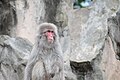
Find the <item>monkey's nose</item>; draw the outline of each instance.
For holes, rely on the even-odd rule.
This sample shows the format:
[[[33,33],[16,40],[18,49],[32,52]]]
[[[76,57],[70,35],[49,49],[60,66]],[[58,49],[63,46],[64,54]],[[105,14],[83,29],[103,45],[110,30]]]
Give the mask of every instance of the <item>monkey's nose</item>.
[[[49,40],[53,40],[53,33],[51,32],[49,32],[47,33],[48,37]]]

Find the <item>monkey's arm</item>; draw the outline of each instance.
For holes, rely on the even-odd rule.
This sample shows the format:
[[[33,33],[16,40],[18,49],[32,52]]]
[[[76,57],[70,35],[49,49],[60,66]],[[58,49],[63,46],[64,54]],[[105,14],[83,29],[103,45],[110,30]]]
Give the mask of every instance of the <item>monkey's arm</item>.
[[[64,75],[64,62],[63,55],[64,57],[60,43],[58,41],[58,46],[56,48],[57,60],[56,61],[57,65],[55,66],[59,67],[59,71],[56,70],[58,73],[57,72],[59,79],[56,80],[65,80]],[[53,70],[54,70],[54,69],[53,68]]]
[[[28,61],[27,65],[25,69],[25,75],[24,73],[25,77],[24,75],[24,80],[31,80],[32,72],[32,70],[34,66],[37,61],[37,59],[34,55],[34,57],[30,58]]]
[[[55,76],[59,77],[59,80],[63,80],[63,69],[64,71],[63,61],[62,57],[58,55],[56,58],[56,59],[53,65],[52,64],[51,77],[57,77]]]
[[[64,65],[63,54],[60,44],[59,43],[59,41],[57,45],[59,46],[56,46],[55,56],[57,57],[54,57],[55,61],[53,65],[52,71],[54,71],[54,73],[58,73],[63,72],[64,68],[64,67],[63,63]],[[56,67],[56,68],[55,69],[55,67]]]

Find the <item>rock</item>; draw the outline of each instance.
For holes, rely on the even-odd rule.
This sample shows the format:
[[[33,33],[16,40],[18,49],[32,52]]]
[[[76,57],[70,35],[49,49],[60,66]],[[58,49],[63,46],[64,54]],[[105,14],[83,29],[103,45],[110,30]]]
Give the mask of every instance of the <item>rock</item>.
[[[27,56],[28,58],[28,54],[29,56],[32,48],[32,44],[28,41],[22,38],[12,38],[6,35],[0,35],[0,43],[1,41],[0,46],[0,79],[3,80],[23,80],[24,71],[25,65],[26,67],[27,59],[25,57]]]
[[[120,72],[120,68],[119,64],[120,66],[120,61],[116,59],[115,55],[116,55],[115,51],[114,50],[112,41],[110,37],[107,37],[106,42],[105,40],[105,45],[103,51],[103,53],[100,65],[99,66],[100,70],[101,68],[102,74],[104,78],[103,80],[119,80],[120,79],[120,75],[119,77],[120,73],[119,70]]]
[[[108,29],[109,23],[107,23],[107,19],[116,13],[119,9],[117,6],[119,5],[118,3],[119,1],[117,0],[112,2],[112,0],[108,1],[107,0],[105,1],[96,0],[92,6],[84,9],[77,9],[73,10],[70,8],[67,14],[68,14],[69,17],[68,22],[70,33],[70,52],[70,61],[75,62],[73,63],[69,63],[72,68],[72,70],[77,76],[78,80],[109,80],[110,78],[109,79],[104,76],[104,71],[102,71],[103,66],[100,65],[102,65],[103,57],[106,57],[102,55],[107,53],[103,53],[103,51],[105,48],[106,39],[108,36]],[[75,63],[77,64],[82,64],[83,62],[83,65],[80,65],[78,66],[79,68],[84,67],[85,62],[89,62],[90,64],[87,66],[91,66],[92,70],[90,72],[88,67],[85,72],[77,70],[79,69],[74,66],[74,64]],[[118,42],[119,38],[119,28],[114,25],[114,23],[111,25],[111,22],[110,24],[111,26],[114,31],[110,32],[110,34],[117,34],[112,36],[116,36]],[[109,57],[114,58],[114,56],[113,54],[115,53],[111,53],[113,56],[109,56]],[[69,13],[71,9],[72,17]],[[117,50],[120,48],[118,46]],[[107,4],[111,4],[111,6],[109,5]],[[109,75],[111,74],[107,73],[105,74],[109,74]],[[118,79],[120,78],[116,78],[116,80]],[[118,45],[120,44],[117,43],[117,44]],[[87,70],[88,73],[86,73]],[[81,74],[82,72],[84,73],[82,74]],[[105,61],[108,62],[110,61]],[[115,64],[118,65],[120,64]],[[116,27],[116,31],[115,29]],[[118,19],[118,16],[117,17]],[[76,72],[77,71],[79,72]]]
[[[15,8],[14,6],[16,5],[11,5],[11,3],[14,3],[14,0],[1,0],[0,3],[0,35],[4,35],[15,36],[16,34],[15,33],[16,27],[15,27],[17,23],[17,18]]]
[[[120,11],[119,11],[115,14],[117,15],[108,19],[108,24],[109,32],[108,32],[111,39],[112,39],[113,45],[114,50],[116,54],[116,57],[119,61],[120,59],[120,33],[119,35],[120,31]]]

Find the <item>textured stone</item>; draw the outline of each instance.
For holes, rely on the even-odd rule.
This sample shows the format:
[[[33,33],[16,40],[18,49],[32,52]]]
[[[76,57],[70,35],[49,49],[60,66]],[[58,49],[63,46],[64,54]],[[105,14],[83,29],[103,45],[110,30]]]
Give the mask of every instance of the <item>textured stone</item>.
[[[0,46],[0,80],[23,80],[24,70],[27,60],[27,58],[30,54],[30,52],[32,48],[32,46],[30,42],[24,39],[20,38],[10,38],[9,36],[5,35],[1,35],[0,38],[0,43],[1,41]]]
[[[118,12],[117,12],[116,16],[114,16],[108,19],[108,24],[109,32],[108,32],[110,37],[111,37],[113,43],[113,47],[116,54],[116,58],[119,59],[120,59],[120,11]]]

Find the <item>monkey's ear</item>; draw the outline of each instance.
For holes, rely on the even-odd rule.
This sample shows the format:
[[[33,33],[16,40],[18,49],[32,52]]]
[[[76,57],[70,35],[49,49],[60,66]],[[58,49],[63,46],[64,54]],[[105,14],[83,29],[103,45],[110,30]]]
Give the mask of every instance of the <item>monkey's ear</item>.
[[[42,35],[39,35],[38,38],[41,39],[42,37]]]
[[[39,36],[40,40],[42,36]]]
[[[40,32],[36,34],[36,37],[37,39],[41,39],[42,35],[40,33]]]

